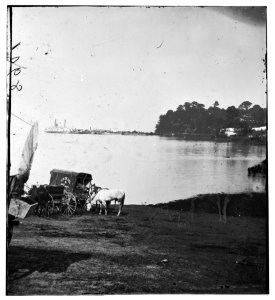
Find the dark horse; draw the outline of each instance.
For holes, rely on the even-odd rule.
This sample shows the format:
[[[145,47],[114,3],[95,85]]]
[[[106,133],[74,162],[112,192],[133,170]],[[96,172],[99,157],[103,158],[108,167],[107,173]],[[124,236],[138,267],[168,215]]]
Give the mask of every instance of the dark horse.
[[[33,202],[37,202],[38,204],[36,211],[36,214],[39,216],[49,216],[51,213],[52,208],[53,210],[52,201],[53,201],[51,196],[48,192],[45,186],[41,185],[39,187],[35,186],[32,187],[29,192],[30,198]]]

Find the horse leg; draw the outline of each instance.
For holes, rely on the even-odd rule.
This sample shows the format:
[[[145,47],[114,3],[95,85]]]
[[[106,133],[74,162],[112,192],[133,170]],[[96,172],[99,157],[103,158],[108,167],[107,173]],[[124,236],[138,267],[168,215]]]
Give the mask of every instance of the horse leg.
[[[120,201],[119,204],[119,210],[117,216],[119,216],[121,212],[122,206]]]
[[[99,215],[103,214],[102,213],[102,210],[103,204],[101,201],[99,204],[100,208]]]
[[[105,207],[105,215],[107,215],[107,206],[106,201],[102,201],[101,204],[102,202],[102,207]]]
[[[106,201],[105,215],[107,215],[107,211],[108,212],[110,207],[111,201]]]
[[[119,216],[122,210],[124,204],[125,194],[121,199],[117,199],[117,200],[119,203],[119,210],[117,216]]]
[[[100,207],[101,205],[99,201],[96,201],[96,203],[95,212],[97,213],[99,209],[100,211]]]
[[[105,205],[105,214],[106,216],[108,212],[107,205]]]

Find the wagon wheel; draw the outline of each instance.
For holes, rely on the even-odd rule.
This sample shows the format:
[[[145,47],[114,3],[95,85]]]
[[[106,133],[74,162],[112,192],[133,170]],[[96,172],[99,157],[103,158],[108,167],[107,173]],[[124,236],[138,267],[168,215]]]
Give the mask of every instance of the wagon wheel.
[[[37,215],[41,217],[48,216],[52,215],[52,214],[54,210],[54,202],[53,197],[49,194],[48,193],[49,199],[46,203],[42,205],[43,204],[38,204],[36,212]]]
[[[70,192],[66,192],[65,190],[65,195],[63,196],[61,205],[60,210],[63,215],[65,215],[69,216],[73,214],[76,211],[77,203],[75,196]]]
[[[36,210],[36,216],[37,214],[40,218],[41,217],[45,216],[45,210],[46,212],[45,207],[46,206],[42,206],[42,205],[38,203]]]

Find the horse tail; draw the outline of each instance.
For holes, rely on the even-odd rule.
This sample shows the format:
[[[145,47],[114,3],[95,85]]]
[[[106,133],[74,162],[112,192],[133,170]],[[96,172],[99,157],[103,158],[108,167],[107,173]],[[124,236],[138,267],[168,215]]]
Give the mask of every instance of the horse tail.
[[[125,197],[125,193],[124,193],[121,199],[121,210],[123,208]]]
[[[125,198],[125,194],[123,191],[123,194],[121,198],[119,198],[119,210],[117,216],[119,216],[122,210],[124,203]]]

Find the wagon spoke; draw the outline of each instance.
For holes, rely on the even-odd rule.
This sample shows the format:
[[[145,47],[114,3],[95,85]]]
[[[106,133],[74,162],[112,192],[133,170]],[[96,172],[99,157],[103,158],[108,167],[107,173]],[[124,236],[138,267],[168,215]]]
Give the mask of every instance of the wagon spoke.
[[[69,204],[67,208],[68,210],[68,214],[72,214],[73,212],[73,210]]]
[[[76,208],[76,204],[77,204],[75,196],[71,193],[67,192],[63,201],[62,213],[69,216],[73,214],[75,212]]]
[[[73,214],[74,212],[73,208],[70,206],[68,206],[68,208],[69,214]]]
[[[68,206],[72,208],[73,210],[73,208],[75,205],[75,204],[70,202]]]

